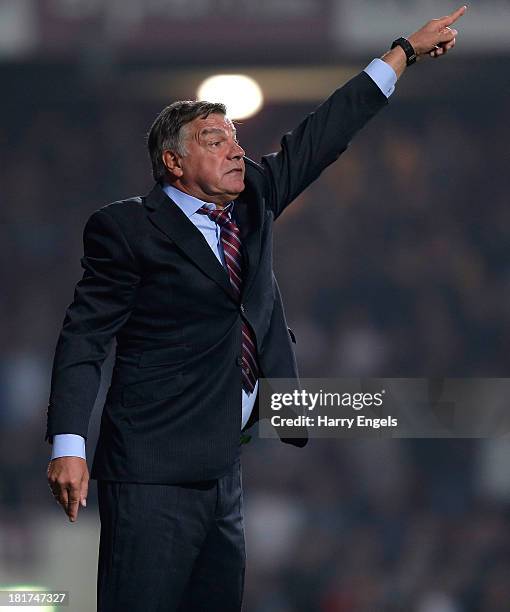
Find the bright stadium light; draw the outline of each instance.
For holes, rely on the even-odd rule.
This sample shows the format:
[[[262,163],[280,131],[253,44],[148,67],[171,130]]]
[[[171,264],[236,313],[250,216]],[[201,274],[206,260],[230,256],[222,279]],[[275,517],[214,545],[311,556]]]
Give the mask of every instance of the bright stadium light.
[[[242,119],[250,117],[256,114],[262,106],[263,102],[263,95],[260,87],[256,81],[246,75],[236,74],[223,74],[212,76],[203,81],[198,89],[197,96],[199,100],[204,100],[212,102],[220,102],[226,105],[229,118],[234,119]]]

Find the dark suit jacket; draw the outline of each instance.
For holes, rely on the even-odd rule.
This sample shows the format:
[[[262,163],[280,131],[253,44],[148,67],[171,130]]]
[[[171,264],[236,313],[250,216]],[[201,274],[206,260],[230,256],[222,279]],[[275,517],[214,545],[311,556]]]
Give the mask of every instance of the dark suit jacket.
[[[261,376],[269,378],[298,378],[296,362],[278,287],[272,268],[272,229],[274,220],[314,179],[346,149],[352,137],[388,100],[369,76],[362,72],[337,91],[281,140],[281,151],[263,157],[260,165],[246,158],[246,187],[233,208],[242,236],[245,264],[245,276],[241,307],[232,294],[226,270],[221,266],[201,234],[157,184],[147,196],[111,203],[92,214],[84,230],[83,278],[78,283],[57,344],[53,370],[46,439],[58,433],[75,433],[86,437],[90,415],[98,391],[101,367],[113,338],[117,337],[117,351],[112,380],[102,415],[100,435],[92,467],[92,478],[122,481],[170,483],[215,478],[225,473],[240,453],[241,405],[241,316],[245,316],[255,332]],[[306,440],[288,440],[292,444],[303,445]],[[250,425],[258,419],[256,410],[250,420]]]

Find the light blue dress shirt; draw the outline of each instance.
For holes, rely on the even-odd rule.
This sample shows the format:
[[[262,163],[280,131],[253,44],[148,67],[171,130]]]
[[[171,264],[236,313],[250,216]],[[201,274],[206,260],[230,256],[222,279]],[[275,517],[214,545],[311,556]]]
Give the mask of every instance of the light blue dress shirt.
[[[394,92],[397,81],[397,76],[393,68],[387,63],[379,58],[375,58],[364,70],[378,86],[388,99]]]
[[[207,242],[217,258],[225,266],[224,258],[217,224],[206,215],[199,214],[195,212],[204,204],[214,208],[214,204],[205,203],[170,186],[165,186],[164,190],[201,232]],[[393,94],[397,80],[397,75],[391,66],[379,58],[375,58],[364,70],[388,98]],[[56,434],[53,439],[51,459],[64,456],[77,456],[85,459],[85,440],[82,436],[75,434]],[[254,389],[251,394],[242,389],[242,428],[246,424],[253,408],[258,388],[258,380]]]

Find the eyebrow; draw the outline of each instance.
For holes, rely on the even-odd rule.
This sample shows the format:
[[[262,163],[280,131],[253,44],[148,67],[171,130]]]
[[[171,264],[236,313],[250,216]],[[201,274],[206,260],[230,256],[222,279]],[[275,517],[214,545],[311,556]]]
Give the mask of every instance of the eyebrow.
[[[226,131],[225,129],[221,128],[205,128],[200,132],[200,136],[207,136],[214,133],[218,133],[224,135],[225,135]],[[234,136],[235,137],[237,136],[237,132],[235,128],[234,127],[232,131]]]

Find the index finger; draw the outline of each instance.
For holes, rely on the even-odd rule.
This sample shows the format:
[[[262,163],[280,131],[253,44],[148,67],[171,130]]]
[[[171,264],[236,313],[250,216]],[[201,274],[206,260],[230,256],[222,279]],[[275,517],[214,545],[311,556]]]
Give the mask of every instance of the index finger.
[[[66,506],[65,510],[71,522],[73,522],[77,519],[79,507],[80,499],[80,492],[79,488],[75,486],[68,487],[68,497]]]
[[[445,27],[450,25],[456,22],[460,17],[464,15],[467,10],[467,5],[464,5],[451,14],[441,19],[442,25]]]

